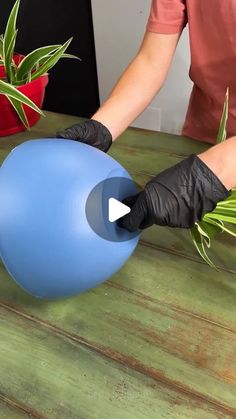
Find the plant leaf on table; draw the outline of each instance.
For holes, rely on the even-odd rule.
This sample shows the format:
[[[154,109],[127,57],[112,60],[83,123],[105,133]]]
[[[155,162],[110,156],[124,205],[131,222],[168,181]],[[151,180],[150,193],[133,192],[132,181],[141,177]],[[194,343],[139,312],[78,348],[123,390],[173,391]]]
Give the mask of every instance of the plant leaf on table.
[[[211,242],[218,234],[223,232],[236,237],[236,233],[233,226],[236,225],[236,189],[232,189],[230,196],[226,200],[219,202],[214,210],[210,213],[205,214],[202,220],[195,223],[194,227],[191,230],[191,234],[194,245],[201,256],[210,266],[216,268],[215,264],[212,262],[207,253],[207,249],[211,248]],[[227,134],[226,128],[228,116],[228,109],[229,93],[227,88],[223,109],[220,125],[217,138],[217,144],[218,144],[226,140]]]
[[[200,255],[204,260],[207,263],[212,267],[216,267],[215,266],[209,257],[206,250],[206,245],[209,249],[210,245],[210,240],[211,240],[208,234],[200,223],[196,223],[194,227],[191,230],[191,234],[193,242],[196,248]]]

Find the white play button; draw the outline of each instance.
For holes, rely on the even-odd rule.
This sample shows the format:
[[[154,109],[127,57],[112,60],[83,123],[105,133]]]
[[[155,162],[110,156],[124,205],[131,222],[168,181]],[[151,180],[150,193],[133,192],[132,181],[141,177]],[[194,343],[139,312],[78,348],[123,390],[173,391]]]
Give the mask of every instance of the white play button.
[[[86,203],[86,219],[93,232],[105,240],[112,242],[127,242],[140,235],[140,231],[138,230],[132,233],[122,227],[119,219],[125,216],[128,217],[132,210],[132,206],[127,203],[126,202],[127,197],[131,197],[137,195],[139,189],[132,179],[122,176],[124,177],[111,177],[100,182],[92,189],[87,198]]]
[[[114,222],[121,218],[127,214],[131,211],[130,207],[129,207],[118,200],[114,198],[109,198],[108,207],[108,218],[110,222]]]

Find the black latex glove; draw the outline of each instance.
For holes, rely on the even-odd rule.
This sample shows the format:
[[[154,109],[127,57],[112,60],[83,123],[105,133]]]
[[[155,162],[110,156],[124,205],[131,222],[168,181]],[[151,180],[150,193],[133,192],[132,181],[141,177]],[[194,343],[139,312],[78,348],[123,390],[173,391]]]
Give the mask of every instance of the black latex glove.
[[[109,130],[101,123],[95,120],[90,119],[86,121],[72,126],[62,131],[56,133],[56,138],[61,138],[75,140],[95,147],[105,152],[107,152],[110,147],[112,143],[112,136]]]
[[[193,227],[195,222],[201,220],[206,213],[213,211],[217,203],[227,198],[230,194],[215,174],[210,170],[206,164],[201,161],[197,155],[191,155],[191,156],[174,166],[162,172],[152,180],[148,182],[143,191],[135,196],[126,198],[123,202],[131,208],[131,212],[122,218],[119,223],[120,226],[132,232],[137,230],[146,228],[154,224],[165,226],[185,228],[189,228]]]

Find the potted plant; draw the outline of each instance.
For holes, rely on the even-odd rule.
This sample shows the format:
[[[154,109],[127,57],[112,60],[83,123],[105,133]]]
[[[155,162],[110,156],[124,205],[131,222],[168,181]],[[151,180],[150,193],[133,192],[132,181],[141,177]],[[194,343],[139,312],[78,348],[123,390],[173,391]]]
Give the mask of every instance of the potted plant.
[[[72,40],[72,37],[62,45],[52,45],[39,48],[25,56],[15,53],[15,46],[17,34],[16,24],[18,12],[20,4],[20,0],[16,0],[8,19],[4,35],[0,35],[0,136],[7,136],[30,128],[35,124],[43,113],[41,110],[45,94],[45,89],[48,82],[48,71],[62,58],[79,58],[73,55],[65,53]]]

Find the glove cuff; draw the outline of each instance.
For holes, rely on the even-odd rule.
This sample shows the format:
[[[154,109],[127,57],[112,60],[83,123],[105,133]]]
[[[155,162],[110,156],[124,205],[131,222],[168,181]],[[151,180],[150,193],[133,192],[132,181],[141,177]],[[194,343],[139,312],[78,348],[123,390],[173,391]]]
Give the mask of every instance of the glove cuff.
[[[231,193],[223,184],[219,178],[215,174],[195,153],[185,160],[191,165],[191,183],[194,188],[193,201],[192,199],[193,209],[193,220],[192,218],[193,223],[202,219],[205,214],[214,210],[218,202],[222,201],[229,197]]]
[[[194,160],[194,164],[196,160],[196,175],[201,175],[201,180],[205,187],[209,188],[208,189],[214,197],[216,204],[220,201],[224,200],[228,197],[229,197],[231,193],[232,192],[227,190],[227,189],[221,181],[213,171],[195,154],[196,155],[193,155]]]
[[[82,142],[97,148],[102,151],[107,152],[112,144],[112,136],[110,132],[101,122],[91,119],[90,119],[80,123],[72,126],[62,131],[56,133],[56,138],[70,139],[76,141]]]
[[[110,132],[107,127],[97,120],[90,119],[86,121],[85,122],[84,124],[86,128],[88,128],[91,136],[91,130],[93,129],[98,141],[97,148],[98,148],[103,151],[106,152],[108,151],[112,144],[112,136]]]

